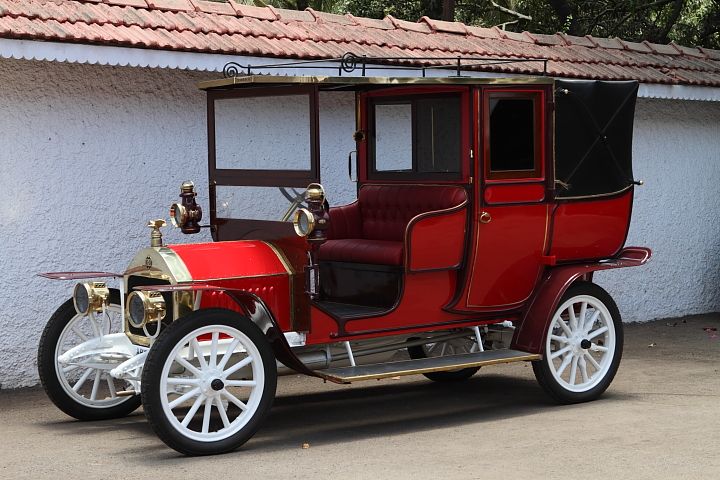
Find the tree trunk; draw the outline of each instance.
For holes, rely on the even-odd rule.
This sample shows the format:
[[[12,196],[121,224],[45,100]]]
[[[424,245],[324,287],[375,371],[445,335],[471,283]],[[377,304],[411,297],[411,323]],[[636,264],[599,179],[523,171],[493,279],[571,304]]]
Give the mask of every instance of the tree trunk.
[[[456,0],[443,0],[442,3],[443,8],[442,9],[442,20],[447,21],[455,21],[455,8]]]
[[[548,0],[548,2],[559,18],[563,28],[567,28],[566,32],[571,35],[583,35],[579,32],[577,32],[577,21],[575,13],[572,6],[568,0]]]
[[[421,0],[421,4],[423,15],[427,16],[434,19],[441,19],[443,12],[443,5],[446,0]]]

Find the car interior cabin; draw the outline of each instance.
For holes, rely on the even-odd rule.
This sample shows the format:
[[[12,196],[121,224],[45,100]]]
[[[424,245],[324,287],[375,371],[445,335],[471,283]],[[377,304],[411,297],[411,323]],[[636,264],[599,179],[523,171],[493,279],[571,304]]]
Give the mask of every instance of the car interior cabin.
[[[610,258],[624,246],[632,203],[632,176],[628,137],[598,144],[602,132],[615,127],[616,112],[634,107],[636,82],[561,81],[545,77],[500,79],[474,78],[281,77],[266,75],[252,75],[202,83],[208,95],[210,210],[214,240],[257,239],[271,241],[281,249],[299,273],[307,263],[307,245],[294,235],[289,211],[302,203],[302,191],[309,183],[320,183],[319,91],[355,91],[356,113],[355,149],[348,159],[348,174],[357,184],[357,200],[348,205],[330,205],[327,241],[319,247],[320,293],[313,306],[340,324],[340,335],[377,329],[371,320],[382,316],[384,329],[407,327],[408,318],[416,317],[418,325],[431,307],[434,317],[453,321],[473,314],[519,311],[528,300],[546,266],[569,261]],[[236,124],[226,112],[241,109],[245,114],[271,98],[281,98],[286,113],[298,115],[299,135],[297,156],[270,155],[262,162],[248,160],[253,154],[240,155]],[[221,191],[236,188],[279,190],[292,207],[274,219],[248,218],[229,212]],[[589,101],[607,103],[592,115],[585,111]],[[558,111],[561,96],[566,95],[563,112]],[[569,231],[574,231],[572,245],[565,240]],[[563,123],[564,132],[556,134],[556,124]],[[608,150],[616,165],[608,165]],[[236,146],[225,147],[230,137]]]

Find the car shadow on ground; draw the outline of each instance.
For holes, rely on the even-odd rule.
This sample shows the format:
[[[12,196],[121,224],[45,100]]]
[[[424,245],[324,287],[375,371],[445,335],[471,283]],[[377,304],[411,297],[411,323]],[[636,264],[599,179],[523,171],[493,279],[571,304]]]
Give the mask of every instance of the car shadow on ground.
[[[348,386],[327,385],[327,390],[308,393],[280,393],[269,416],[257,434],[235,454],[268,452],[299,449],[305,442],[314,447],[375,438],[424,432],[470,423],[492,422],[514,417],[537,414],[556,407],[543,392],[535,381],[514,376],[480,374],[467,381],[459,383],[435,383],[421,378],[396,382],[392,380]],[[122,438],[135,439],[140,436],[157,439],[141,412],[121,419],[102,422],[49,422],[41,425],[63,430],[63,435],[99,435],[109,429],[119,432]],[[121,444],[122,454],[129,455],[140,454],[138,461],[152,464],[157,461],[178,458],[178,454],[167,447],[158,438],[156,444],[126,442]]]

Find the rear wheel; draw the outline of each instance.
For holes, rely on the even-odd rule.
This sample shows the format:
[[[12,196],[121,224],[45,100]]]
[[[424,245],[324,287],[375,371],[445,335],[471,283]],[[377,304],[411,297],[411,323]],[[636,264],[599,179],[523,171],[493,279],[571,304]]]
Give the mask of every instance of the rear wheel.
[[[562,298],[550,323],[546,336],[544,358],[533,363],[533,369],[539,383],[551,397],[560,403],[577,403],[596,399],[608,388],[616,373],[621,359],[623,346],[623,336],[622,323],[619,311],[611,296],[602,288],[589,282],[579,282],[571,287]]]
[[[150,349],[143,371],[142,384],[142,397],[146,416],[150,424],[162,441],[175,450],[186,455],[204,455],[224,453],[235,449],[252,437],[269,411],[275,395],[277,378],[276,363],[270,346],[261,330],[247,318],[229,310],[212,309],[195,312],[169,325]]]
[[[123,328],[119,291],[111,288],[108,307],[105,314],[83,315],[77,313],[71,299],[60,306],[47,323],[40,340],[38,351],[38,371],[42,386],[53,403],[66,414],[80,420],[102,420],[123,417],[138,408],[140,404],[140,396],[117,396],[119,391],[131,389],[128,383],[109,376],[109,371],[115,364],[79,365],[60,365],[58,360],[61,355],[72,348],[101,335],[120,332]]]
[[[407,348],[410,358],[414,359],[418,359],[473,353],[478,351],[477,342],[474,336],[467,336],[444,341],[425,344],[426,345],[412,346]],[[438,382],[457,382],[466,380],[473,376],[481,367],[471,367],[457,370],[433,372],[422,374],[429,379]]]

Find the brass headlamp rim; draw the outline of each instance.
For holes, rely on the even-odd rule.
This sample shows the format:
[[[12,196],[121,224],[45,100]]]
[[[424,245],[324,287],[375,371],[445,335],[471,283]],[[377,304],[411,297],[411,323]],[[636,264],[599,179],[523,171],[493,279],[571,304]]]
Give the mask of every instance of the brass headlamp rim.
[[[294,214],[293,221],[293,226],[296,234],[301,237],[306,237],[314,231],[315,227],[315,216],[308,210],[304,208],[298,208]],[[308,229],[304,232],[300,224],[302,216],[306,218]]]
[[[188,216],[187,209],[181,204],[176,202],[171,205],[170,210],[170,221],[173,226],[177,228],[181,228],[187,224],[188,220]],[[180,214],[180,219],[177,218],[178,211]]]
[[[130,326],[137,328],[144,328],[146,325],[159,322],[165,318],[167,309],[164,298],[160,292],[153,292],[133,291],[128,295],[126,303],[126,317]],[[134,320],[131,314],[131,304],[134,297],[139,298],[143,305],[143,318],[139,323]]]
[[[91,312],[96,313],[102,312],[104,308],[108,307],[110,293],[105,282],[80,282],[74,287],[72,299],[74,308],[79,315],[86,315]],[[77,290],[80,286],[85,290],[87,297],[87,307],[84,311],[78,307]]]

